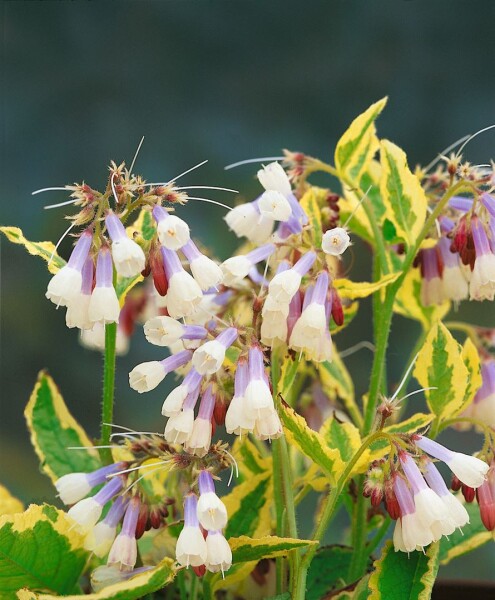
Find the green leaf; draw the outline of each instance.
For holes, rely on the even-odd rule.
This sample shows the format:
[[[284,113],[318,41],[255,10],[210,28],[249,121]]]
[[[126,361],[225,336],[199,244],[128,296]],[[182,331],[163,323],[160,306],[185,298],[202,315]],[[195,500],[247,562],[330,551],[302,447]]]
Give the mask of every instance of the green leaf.
[[[380,559],[374,562],[375,570],[370,577],[369,586],[371,593],[368,600],[429,600],[438,569],[439,544],[435,543],[430,545],[425,553],[417,551],[411,553],[395,552],[392,542],[388,541],[384,547]]]
[[[335,347],[332,362],[324,362],[319,364],[318,372],[323,390],[328,397],[334,402],[337,398],[341,399],[344,405],[347,406],[354,403],[355,393],[353,383],[349,373]]]
[[[449,538],[442,537],[440,544],[440,550],[439,559],[441,565],[445,565],[455,558],[459,557],[492,540],[493,536],[492,532],[487,531],[481,520],[478,503],[464,504],[469,515],[470,521],[467,525],[463,526],[461,532],[458,528]]]
[[[241,484],[236,485],[232,492],[222,498],[227,510],[229,518],[225,533],[227,539],[244,535],[249,535],[255,537],[265,535],[271,532],[270,515],[271,501],[273,493],[273,486],[270,472],[265,472],[255,475]]]
[[[50,376],[45,371],[41,371],[24,413],[31,436],[31,441],[40,460],[42,468],[53,481],[66,474],[73,472],[90,472],[102,466],[98,454],[87,435],[69,412],[57,387]],[[68,450],[69,447],[86,447],[88,450]]]
[[[301,208],[303,209],[308,217],[313,233],[313,243],[316,248],[321,247],[322,239],[322,228],[320,208],[319,205],[324,202],[328,194],[328,190],[312,186],[303,196],[300,201]]]
[[[10,242],[17,244],[23,245],[30,254],[35,256],[39,256],[48,263],[48,269],[50,273],[54,274],[67,263],[66,261],[55,252],[55,247],[53,243],[48,241],[40,242],[33,242],[25,238],[20,228],[14,227],[0,227],[0,231],[5,235]]]
[[[424,191],[417,176],[409,170],[406,154],[397,146],[387,140],[382,140],[380,147],[382,171],[380,182],[380,189],[384,204],[387,210],[386,217],[394,226],[398,236],[405,240],[410,246],[414,243],[423,227],[426,217],[428,202]]]
[[[32,505],[23,513],[0,517],[0,588],[3,600],[15,599],[17,590],[24,586],[37,591],[47,591],[64,594],[77,592],[77,582],[85,567],[89,553],[83,549],[83,537],[73,527],[73,523],[64,512],[48,505]]]
[[[416,320],[420,322],[424,330],[428,331],[434,322],[441,320],[450,311],[450,302],[446,301],[440,305],[435,305],[425,306],[421,299],[421,286],[422,284],[419,269],[411,269],[407,274],[397,294],[394,304],[394,311],[408,318]],[[402,269],[402,261],[396,260],[393,266],[394,271]],[[393,253],[388,256],[393,257]]]
[[[240,473],[244,477],[249,477],[253,474],[257,475],[263,473],[270,472],[272,468],[272,461],[271,457],[262,457],[257,448],[247,436],[243,438],[237,437],[232,448],[232,453],[238,464]]]
[[[453,416],[461,408],[466,391],[469,373],[462,359],[462,348],[443,324],[438,322],[431,330],[426,339],[423,347],[419,353],[413,375],[424,388],[437,388],[424,391],[426,398],[431,411],[439,418],[443,419]]]
[[[299,539],[276,537],[278,536],[266,536],[256,539],[246,536],[241,536],[236,538],[229,538],[229,544],[233,553],[233,563],[254,561],[258,561],[264,558],[271,558],[287,555],[291,550],[318,544],[318,541]]]
[[[165,558],[154,568],[130,578],[125,581],[106,586],[101,591],[83,596],[78,595],[64,596],[64,600],[80,600],[84,598],[88,600],[138,600],[153,592],[160,590],[167,585],[174,579],[176,572],[174,568],[174,561],[169,558]],[[18,600],[56,600],[60,596],[56,596],[41,594],[36,594],[24,588],[18,592],[17,596]]]
[[[300,364],[300,360],[293,360],[291,356],[285,356],[283,360],[277,383],[277,393],[281,394],[284,399],[287,398],[294,383]]]
[[[340,176],[348,184],[352,184],[359,180],[360,176],[368,166],[377,150],[379,145],[376,135],[376,131],[374,122],[383,109],[388,99],[384,98],[369,107],[365,112],[355,118],[349,127],[338,142],[335,151],[335,165]]]
[[[9,515],[18,513],[23,511],[24,509],[22,502],[13,496],[4,486],[0,485],[0,516]]]
[[[355,425],[349,422],[341,422],[333,415],[323,423],[319,433],[325,441],[328,447],[338,449],[342,462],[347,463],[351,460],[361,446],[362,442],[359,431]],[[361,456],[354,468],[352,474],[364,472],[368,469],[370,460],[370,452],[367,448]]]
[[[416,414],[402,422],[385,427],[384,431],[389,434],[398,433],[406,433],[411,434],[425,428],[433,421],[434,417],[432,414],[416,413]],[[372,453],[370,458],[370,462],[383,457],[385,453],[388,453],[390,445],[388,440],[384,439],[379,439],[371,444]]]
[[[462,349],[462,357],[469,374],[464,397],[461,405],[457,412],[458,415],[468,408],[482,384],[481,367],[480,358],[477,349],[469,337],[468,337],[465,342]]]
[[[309,428],[304,418],[296,413],[293,409],[283,403],[279,408],[279,415],[283,423],[288,441],[314,462],[324,473],[328,478],[331,484],[334,484],[345,467],[338,450],[334,448],[329,448],[324,438],[318,433]]]
[[[347,546],[335,545],[319,548],[313,559],[308,573],[307,582],[307,588],[305,600],[319,600],[343,588],[352,582],[347,581],[346,577],[351,563],[353,553],[353,549]],[[349,598],[353,597],[353,592],[349,591]],[[371,567],[371,560],[368,566]]]
[[[139,283],[144,280],[143,276],[141,274],[131,277],[124,277],[118,276],[115,288],[118,299],[119,299],[120,307],[122,307],[125,301],[126,296],[131,290],[134,287]]]

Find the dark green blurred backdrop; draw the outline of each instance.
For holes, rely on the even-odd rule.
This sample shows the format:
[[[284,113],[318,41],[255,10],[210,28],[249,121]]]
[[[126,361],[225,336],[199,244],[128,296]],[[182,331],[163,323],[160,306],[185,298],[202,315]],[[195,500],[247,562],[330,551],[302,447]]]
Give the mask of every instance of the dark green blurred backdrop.
[[[84,180],[95,186],[104,185],[109,159],[130,161],[141,136],[147,136],[136,168],[149,180],[163,180],[208,157],[208,165],[187,178],[188,183],[237,187],[249,200],[258,191],[251,168],[223,172],[224,165],[242,158],[278,154],[283,146],[329,159],[336,141],[354,116],[385,94],[391,99],[378,124],[380,136],[391,138],[406,150],[412,163],[427,162],[456,138],[495,122],[494,81],[493,1],[458,2],[450,0],[384,1],[146,1],[48,2],[2,2],[2,92],[1,223],[20,226],[31,239],[57,239],[65,228],[64,209],[47,212],[41,206],[66,199],[58,192],[32,197],[32,189]],[[22,414],[39,369],[46,366],[60,386],[69,407],[91,434],[97,436],[101,357],[78,346],[76,333],[65,328],[63,314],[43,297],[48,277],[44,263],[1,239],[1,480],[22,498],[53,501],[53,489],[47,478],[39,473],[37,461],[30,448]],[[163,390],[142,398],[127,387],[127,372],[138,362],[161,356],[159,350],[146,344],[139,330],[130,353],[118,362],[116,422],[140,429],[162,429],[159,411]],[[224,257],[236,242],[223,226],[221,209],[194,203],[186,213],[194,234]],[[418,331],[413,324],[397,318],[390,353],[391,380],[398,377]],[[492,578],[492,548],[471,556],[442,575]],[[364,302],[358,319],[337,341],[342,349],[371,336],[369,308]],[[495,134],[483,135],[468,147],[468,159],[482,163],[494,156]],[[357,378],[357,392],[364,393],[370,359],[366,349],[347,361]],[[480,324],[495,325],[492,304],[465,305],[459,313]]]

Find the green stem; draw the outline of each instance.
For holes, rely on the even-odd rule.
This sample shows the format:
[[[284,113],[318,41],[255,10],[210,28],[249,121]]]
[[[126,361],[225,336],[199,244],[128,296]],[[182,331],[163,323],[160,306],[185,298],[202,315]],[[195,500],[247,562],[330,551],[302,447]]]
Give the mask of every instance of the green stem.
[[[335,510],[344,487],[349,479],[356,464],[368,446],[381,437],[390,438],[387,434],[381,431],[379,431],[367,437],[359,449],[347,465],[344,471],[336,484],[327,497],[319,522],[314,533],[313,539],[318,540],[322,539]],[[300,567],[293,583],[293,589],[292,600],[304,600],[306,596],[306,580],[309,567],[316,551],[316,545],[308,549],[301,560]]]
[[[278,440],[273,440],[272,447],[273,473],[274,495],[276,522],[276,532],[278,536],[283,537],[284,506],[283,493],[283,486],[281,466],[281,449]],[[285,586],[285,561],[284,557],[276,557],[276,591],[277,595],[282,594]]]
[[[101,413],[101,432],[100,445],[109,445],[112,428],[114,399],[115,379],[116,345],[117,324],[115,323],[105,324],[105,344],[104,361],[103,384],[102,410]],[[113,461],[111,450],[110,448],[101,448],[100,454],[103,461],[108,464]]]

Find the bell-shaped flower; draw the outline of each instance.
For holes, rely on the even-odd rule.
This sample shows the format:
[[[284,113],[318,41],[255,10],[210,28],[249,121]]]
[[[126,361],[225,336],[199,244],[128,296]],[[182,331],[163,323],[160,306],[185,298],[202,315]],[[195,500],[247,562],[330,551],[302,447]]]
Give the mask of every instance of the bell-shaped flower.
[[[144,325],[144,331],[147,341],[158,346],[170,346],[180,340],[197,340],[204,339],[207,335],[207,331],[204,327],[195,325],[186,325],[168,316],[156,316],[146,321]]]
[[[212,386],[208,386],[202,396],[198,413],[198,417],[195,419],[192,431],[190,436],[185,444],[185,448],[187,452],[194,454],[200,457],[206,455],[210,448],[212,432],[212,426],[211,421],[216,399],[211,387]]]
[[[120,308],[119,301],[113,286],[113,272],[112,259],[109,248],[103,245],[98,254],[96,269],[96,285],[91,295],[88,311],[90,320],[94,323],[98,322],[103,324],[115,322],[119,322]]]
[[[51,279],[47,288],[46,297],[58,306],[67,306],[72,300],[76,296],[80,293],[82,282],[82,270],[89,252],[92,241],[92,232],[88,229],[81,234],[70,256],[68,263],[57,272]]]
[[[399,475],[395,475],[393,486],[395,495],[399,504],[401,513],[401,517],[397,520],[396,525],[400,522],[400,531],[394,537],[394,542],[398,542],[394,550],[410,552],[428,545],[433,541],[433,534],[430,528],[424,526],[418,517],[412,493],[404,479]]]
[[[84,541],[84,548],[92,552],[97,556],[101,558],[107,555],[117,535],[117,527],[123,516],[127,505],[127,500],[121,496],[118,496],[113,503],[104,519],[96,524],[94,528],[89,531]]]
[[[265,375],[263,359],[263,354],[259,346],[253,345],[249,351],[249,358],[248,362],[249,368],[249,377],[245,392],[245,412],[248,417],[258,419],[262,418],[263,415],[270,413],[274,406],[272,395]]]
[[[193,394],[196,390],[199,393],[200,384],[203,376],[197,372],[195,368],[191,368],[180,385],[173,389],[166,398],[162,407],[162,415],[169,417],[171,417],[179,414],[183,407],[185,401],[188,396]]]
[[[101,516],[103,508],[114,496],[120,492],[123,486],[122,480],[119,476],[115,476],[99,491],[92,497],[82,499],[71,507],[67,513],[70,518],[74,520],[78,530],[87,533],[87,531],[95,525]]]
[[[177,319],[186,316],[192,315],[200,303],[203,296],[200,286],[192,276],[185,271],[176,253],[172,250],[163,247],[161,248],[166,273],[168,281],[168,289],[166,299],[168,313],[172,317]]]
[[[477,216],[473,216],[471,220],[471,228],[476,254],[475,263],[470,282],[470,298],[476,300],[493,300],[495,295],[495,254],[492,252],[488,238],[484,227]]]
[[[94,487],[103,483],[106,481],[107,476],[117,472],[123,468],[124,463],[118,462],[101,468],[89,473],[78,472],[66,474],[56,480],[55,485],[59,496],[62,502],[67,505],[74,504],[89,494]]]
[[[180,412],[170,417],[167,422],[164,434],[166,440],[171,443],[176,444],[185,444],[190,437],[192,433],[194,425],[194,406],[198,397],[197,394],[192,395],[187,398],[183,408]]]
[[[188,260],[192,274],[194,278],[204,292],[211,288],[215,288],[222,282],[223,276],[222,270],[218,264],[204,254],[202,254],[191,239],[180,249]]]
[[[94,266],[92,257],[88,256],[81,271],[82,279],[80,292],[72,298],[67,306],[66,317],[66,325],[70,328],[76,327],[82,330],[87,330],[92,328],[94,324],[89,317],[89,307],[93,285],[93,278]]]
[[[487,463],[475,457],[461,453],[452,451],[435,441],[419,435],[414,436],[415,444],[428,454],[446,463],[449,468],[460,481],[471,488],[477,488],[485,481],[489,466]]]
[[[228,433],[239,435],[245,434],[253,431],[255,424],[255,418],[247,415],[245,409],[245,393],[249,377],[249,370],[247,360],[242,357],[238,361],[235,374],[234,387],[234,395],[228,407],[225,419],[225,427]]]
[[[326,231],[323,236],[322,241],[322,248],[325,253],[334,256],[338,256],[342,255],[351,243],[350,237],[346,229],[341,227],[336,227]]]
[[[301,282],[303,276],[309,271],[316,259],[316,254],[310,250],[300,258],[292,268],[276,274],[271,281],[269,287],[269,296],[277,302],[288,304],[299,289]]]
[[[303,309],[301,315],[295,324],[292,330],[289,341],[289,346],[300,352],[305,351],[311,359],[317,362],[328,361],[331,359],[331,345],[329,329],[328,317],[325,305],[327,296],[329,280],[327,272],[322,272],[317,279],[311,294],[306,293]]]
[[[228,259],[222,263],[221,268],[223,272],[225,285],[230,286],[240,283],[249,273],[252,267],[256,264],[268,258],[275,250],[275,246],[272,244],[265,244],[244,255],[235,256]]]
[[[448,489],[440,473],[434,464],[434,463],[428,460],[424,472],[424,476],[429,486],[440,498],[444,504],[446,510],[449,517],[454,523],[456,527],[461,528],[469,522],[469,516],[464,506]]]
[[[272,407],[267,410],[264,410],[256,419],[255,423],[254,434],[258,439],[265,440],[270,440],[279,438],[283,434],[282,425],[275,409],[276,408]]]
[[[286,197],[291,193],[291,184],[286,172],[278,162],[272,162],[258,171],[257,176],[262,186],[268,191],[276,191]]]
[[[289,202],[285,196],[279,192],[274,190],[266,190],[260,197],[258,201],[258,207],[261,214],[262,215],[276,221],[287,221],[290,217],[292,213],[292,209]]]
[[[220,531],[209,531],[206,539],[207,553],[206,566],[207,570],[214,573],[221,571],[222,575],[232,566],[232,551],[227,541]]]
[[[137,557],[137,544],[135,535],[140,509],[141,502],[138,496],[133,496],[127,505],[123,522],[122,529],[118,536],[116,537],[110,550],[107,563],[119,565],[120,569],[124,571],[128,571],[132,570],[136,563]]]
[[[451,252],[450,248],[451,242],[446,237],[442,236],[437,245],[439,250],[442,264],[442,277],[443,297],[451,300],[455,302],[460,302],[468,297],[468,282],[463,271],[458,253]]]
[[[220,499],[215,492],[214,480],[210,472],[206,470],[202,470],[199,475],[198,482],[200,494],[197,506],[197,516],[199,521],[203,528],[210,531],[224,529],[227,523],[227,510],[224,504]]]
[[[252,202],[239,205],[230,210],[225,217],[225,220],[230,229],[239,237],[246,236],[254,245],[263,244],[268,239],[272,232],[274,222],[271,218],[261,215],[258,206],[258,200]]]
[[[440,257],[436,247],[422,250],[420,255],[421,257],[421,274],[422,278],[421,287],[421,301],[426,306],[441,304],[445,300],[443,283],[440,275],[441,271]]]
[[[192,357],[192,366],[202,375],[209,375],[218,371],[222,365],[225,358],[226,350],[234,343],[238,336],[237,328],[229,327],[220,333],[215,340],[206,342],[196,349]]]
[[[491,427],[495,427],[495,360],[489,359],[481,365],[482,384],[476,393],[473,403],[468,408],[469,416],[479,420]]]
[[[162,246],[170,250],[177,250],[183,247],[190,239],[190,231],[187,223],[175,215],[172,215],[160,206],[153,207],[153,216],[157,223],[157,232],[159,240]]]
[[[161,361],[152,361],[139,364],[129,373],[129,381],[130,387],[140,393],[147,392],[157,387],[165,377],[169,373],[188,363],[193,355],[190,350],[185,350],[172,355]]]
[[[176,558],[178,563],[182,566],[189,567],[198,567],[206,563],[207,557],[207,545],[200,528],[197,516],[197,496],[194,494],[190,494],[185,497],[184,504],[184,526],[177,540],[176,549]]]
[[[111,250],[113,260],[117,273],[124,277],[134,277],[144,270],[146,259],[142,248],[135,242],[128,237],[124,226],[119,217],[110,211],[106,217],[105,222],[110,237],[112,241]]]

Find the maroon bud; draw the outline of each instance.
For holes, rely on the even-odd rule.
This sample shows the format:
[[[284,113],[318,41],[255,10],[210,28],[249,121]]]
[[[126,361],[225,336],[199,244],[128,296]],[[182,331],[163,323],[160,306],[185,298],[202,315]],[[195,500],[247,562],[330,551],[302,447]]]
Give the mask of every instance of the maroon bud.
[[[167,518],[169,515],[169,511],[166,505],[164,504],[163,504],[159,506],[159,511],[163,518]]]
[[[472,488],[464,484],[462,484],[462,493],[464,497],[466,502],[471,503],[474,499],[476,494],[475,489]]]
[[[387,511],[390,516],[393,520],[397,520],[401,515],[400,505],[399,504],[392,486],[387,486],[385,494],[385,503]]]
[[[337,326],[342,326],[344,323],[344,314],[342,305],[341,300],[336,290],[332,288],[332,299],[331,314],[334,321]]]
[[[151,273],[151,267],[149,263],[149,261],[148,260],[145,266],[145,267],[141,273],[141,274],[143,277],[144,278],[148,277]]]
[[[137,522],[135,535],[136,539],[140,539],[146,530],[146,526],[148,521],[148,505],[144,503],[141,503]]]
[[[227,405],[224,398],[217,394],[213,414],[215,423],[220,426],[225,424],[225,418],[227,410]]]
[[[153,506],[150,511],[150,522],[152,528],[157,529],[162,525],[163,519],[163,518],[159,509],[157,506]]]
[[[195,573],[197,577],[202,577],[205,575],[206,571],[206,566],[204,565],[203,565],[196,567],[192,567],[192,568]]]
[[[493,531],[495,528],[495,502],[492,493],[490,483],[486,481],[476,490],[476,494],[479,506],[481,519],[485,527],[489,531]]]
[[[163,297],[166,296],[168,289],[168,282],[165,271],[162,255],[159,249],[155,247],[150,252],[149,259],[154,285],[159,295]]]
[[[453,475],[452,478],[451,484],[450,486],[453,491],[458,491],[460,490],[462,485],[461,481],[456,477],[458,476]]]
[[[215,435],[216,427],[215,417],[213,413],[211,419],[211,425],[212,429],[211,436],[213,437]]]
[[[371,505],[375,507],[379,506],[383,498],[383,490],[376,488],[372,490],[371,497]]]

